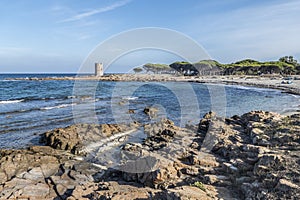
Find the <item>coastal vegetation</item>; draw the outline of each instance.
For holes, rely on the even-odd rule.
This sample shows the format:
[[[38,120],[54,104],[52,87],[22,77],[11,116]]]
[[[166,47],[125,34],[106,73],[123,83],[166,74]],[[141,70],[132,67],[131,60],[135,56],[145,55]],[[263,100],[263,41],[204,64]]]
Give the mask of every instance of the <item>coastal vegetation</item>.
[[[270,61],[262,62],[254,60],[248,59],[247,59],[230,64],[228,64],[222,65],[223,69],[223,73],[226,75],[233,75],[240,74],[251,75],[272,74],[283,74],[289,75],[294,74],[298,74],[300,73],[297,69],[297,65],[298,67],[299,65],[296,60],[294,60],[292,56],[288,56],[292,59],[287,59],[286,61],[285,57],[281,58],[277,61]]]
[[[174,70],[168,65],[166,64],[158,64],[152,63],[148,63],[144,65],[143,64],[143,68],[146,72],[161,73],[168,73],[170,72]]]
[[[201,75],[255,75],[272,74],[291,75],[300,74],[300,64],[291,56],[285,56],[276,61],[265,61],[263,62],[251,59],[246,59],[232,63],[226,64],[222,64],[215,60],[202,60],[198,62],[194,63],[190,63],[186,61],[181,61],[175,62],[169,65],[165,64],[158,64],[148,63],[142,66],[143,71],[147,73],[155,73],[159,74],[164,73],[181,74],[190,76]],[[134,71],[135,71],[141,68],[135,68]],[[140,69],[138,73],[142,72]]]
[[[143,71],[144,70],[140,67],[137,67],[132,70],[136,73],[139,73]]]

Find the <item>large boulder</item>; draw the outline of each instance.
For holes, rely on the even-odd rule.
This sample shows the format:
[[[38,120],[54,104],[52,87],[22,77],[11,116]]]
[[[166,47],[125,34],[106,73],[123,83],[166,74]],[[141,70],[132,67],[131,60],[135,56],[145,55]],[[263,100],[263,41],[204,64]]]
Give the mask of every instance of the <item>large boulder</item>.
[[[74,154],[81,154],[84,146],[91,143],[100,141],[105,138],[109,137],[115,134],[127,131],[136,127],[135,124],[128,125],[122,124],[102,124],[98,125],[94,124],[77,124],[64,128],[59,128],[45,133],[42,137],[41,141],[47,145],[60,150],[65,150],[69,151]]]

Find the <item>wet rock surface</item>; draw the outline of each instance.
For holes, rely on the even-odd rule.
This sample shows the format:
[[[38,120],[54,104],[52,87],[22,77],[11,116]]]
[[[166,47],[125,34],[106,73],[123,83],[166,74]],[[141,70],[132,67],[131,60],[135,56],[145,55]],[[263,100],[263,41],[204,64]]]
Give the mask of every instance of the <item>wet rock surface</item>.
[[[76,125],[52,131],[45,133],[43,140],[47,146],[35,146],[22,150],[0,150],[0,199],[250,199],[300,199],[300,115],[284,116],[275,113],[260,111],[255,111],[225,119],[219,117],[213,112],[207,113],[200,121],[196,129],[186,129],[175,126],[173,122],[166,119],[141,127],[148,137],[141,142],[125,142],[114,146],[121,149],[120,163],[114,169],[84,160],[86,155],[80,153],[87,145],[100,140],[108,141],[112,138],[119,141],[124,132],[138,127],[135,125]],[[104,151],[99,155],[106,155]]]

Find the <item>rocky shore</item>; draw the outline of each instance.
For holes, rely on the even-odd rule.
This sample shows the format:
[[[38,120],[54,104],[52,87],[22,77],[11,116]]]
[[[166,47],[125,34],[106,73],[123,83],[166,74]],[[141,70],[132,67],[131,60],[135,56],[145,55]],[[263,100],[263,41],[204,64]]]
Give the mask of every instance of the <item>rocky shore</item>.
[[[99,125],[79,124],[64,128],[57,129],[43,134],[41,140],[45,146],[33,146],[27,149],[19,150],[0,150],[0,199],[149,199],[296,199],[300,199],[300,115],[283,116],[275,113],[260,111],[253,111],[240,116],[234,116],[230,118],[222,118],[211,112],[206,114],[197,124],[182,128],[175,126],[173,122],[166,119],[150,124],[108,124]],[[126,136],[137,130],[142,130],[147,136],[142,142],[126,142]],[[104,165],[104,157],[114,148],[120,155],[118,163]]]
[[[194,82],[214,84],[219,84],[238,85],[258,87],[267,88],[278,89],[288,93],[296,94],[300,95],[300,76],[296,75],[292,76],[294,82],[291,84],[282,83],[282,78],[280,75],[262,76],[253,76],[239,75],[217,76],[180,76],[164,74],[109,74],[111,75],[100,76],[102,77],[90,76],[64,77],[59,77],[37,78],[16,78],[13,80],[28,80],[32,81],[51,80],[78,80],[85,81],[89,80],[106,81],[125,81],[156,82],[170,81],[187,82]]]

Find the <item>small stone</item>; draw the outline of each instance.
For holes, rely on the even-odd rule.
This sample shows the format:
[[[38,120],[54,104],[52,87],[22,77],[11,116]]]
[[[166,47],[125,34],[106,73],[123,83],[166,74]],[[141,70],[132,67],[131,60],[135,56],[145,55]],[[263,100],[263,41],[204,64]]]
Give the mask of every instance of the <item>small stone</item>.
[[[136,112],[132,109],[129,109],[128,112],[128,114],[134,114]]]

